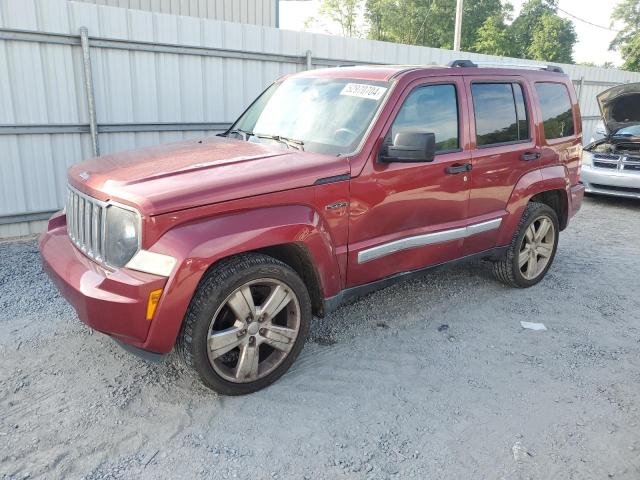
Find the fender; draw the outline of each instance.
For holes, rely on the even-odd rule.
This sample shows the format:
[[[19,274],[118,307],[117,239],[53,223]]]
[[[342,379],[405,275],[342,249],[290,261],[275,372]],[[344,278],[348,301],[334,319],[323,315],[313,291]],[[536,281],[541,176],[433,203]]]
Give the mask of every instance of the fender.
[[[514,188],[507,205],[507,215],[504,219],[501,227],[497,245],[508,245],[511,241],[513,235],[516,230],[526,206],[532,197],[537,194],[547,191],[556,190],[562,190],[568,194],[563,196],[565,203],[570,196],[568,193],[569,188],[566,168],[561,165],[554,165],[531,171],[521,177]]]
[[[153,245],[149,250],[178,258],[177,266],[168,281],[145,343],[140,348],[161,353],[169,352],[174,344],[190,301],[203,275],[209,267],[218,261],[229,256],[280,244],[295,243],[305,247],[313,259],[323,297],[336,295],[343,287],[335,250],[330,234],[320,215],[312,207],[305,205],[291,205],[261,208],[201,219],[177,226],[170,230]]]

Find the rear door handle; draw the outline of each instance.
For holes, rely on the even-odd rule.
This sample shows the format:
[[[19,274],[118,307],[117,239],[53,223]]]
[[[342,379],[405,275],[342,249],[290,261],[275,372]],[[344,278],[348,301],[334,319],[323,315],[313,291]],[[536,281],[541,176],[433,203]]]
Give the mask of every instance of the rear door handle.
[[[472,165],[471,163],[468,163],[464,164],[455,164],[445,168],[447,174],[457,174],[467,172],[472,170]]]
[[[538,152],[526,152],[521,155],[520,159],[524,161],[530,161],[539,159],[542,155]]]

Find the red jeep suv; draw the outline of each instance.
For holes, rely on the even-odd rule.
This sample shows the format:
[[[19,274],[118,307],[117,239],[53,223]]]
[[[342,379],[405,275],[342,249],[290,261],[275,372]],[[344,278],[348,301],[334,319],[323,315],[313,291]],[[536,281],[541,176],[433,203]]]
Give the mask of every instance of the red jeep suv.
[[[228,395],[250,393],[271,384],[289,368],[303,347],[313,314],[322,317],[342,303],[394,282],[452,262],[480,258],[491,261],[496,278],[514,287],[530,287],[542,279],[554,261],[559,235],[579,208],[585,188],[579,184],[581,149],[581,117],[571,81],[557,66],[532,69],[484,68],[464,59],[443,67],[405,66],[361,66],[313,70],[285,76],[268,87],[223,135],[104,156],[75,165],[69,170],[67,208],[53,216],[39,242],[45,268],[84,323],[118,340],[123,346],[148,356],[170,352],[174,346],[209,388]]]

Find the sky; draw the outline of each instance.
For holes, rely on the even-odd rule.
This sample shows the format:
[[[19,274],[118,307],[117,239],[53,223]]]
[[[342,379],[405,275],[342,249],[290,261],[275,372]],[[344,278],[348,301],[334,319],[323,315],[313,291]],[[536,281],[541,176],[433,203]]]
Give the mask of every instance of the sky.
[[[607,50],[616,33],[612,31],[587,24],[559,11],[558,14],[562,17],[572,19],[579,39],[574,48],[574,59],[575,63],[586,62],[592,62],[599,65],[609,61],[619,66],[622,62],[619,53]],[[310,17],[317,17],[317,10],[321,0],[296,1],[292,0],[280,0],[280,27],[284,29],[301,30],[339,35],[340,27],[323,22],[305,26],[305,21]],[[610,27],[610,16],[616,1],[612,0],[559,0],[559,8],[584,20],[606,27]],[[514,17],[518,13],[522,5],[527,0],[510,0],[514,7]]]

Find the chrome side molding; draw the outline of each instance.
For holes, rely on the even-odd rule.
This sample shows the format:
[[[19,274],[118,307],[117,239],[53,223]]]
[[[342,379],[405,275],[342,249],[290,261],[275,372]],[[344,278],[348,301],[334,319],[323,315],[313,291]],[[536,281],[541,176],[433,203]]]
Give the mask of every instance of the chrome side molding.
[[[405,238],[386,243],[360,251],[358,254],[358,263],[360,264],[400,251],[412,248],[461,239],[480,233],[496,229],[501,225],[502,218],[498,218],[463,227],[425,234]]]

